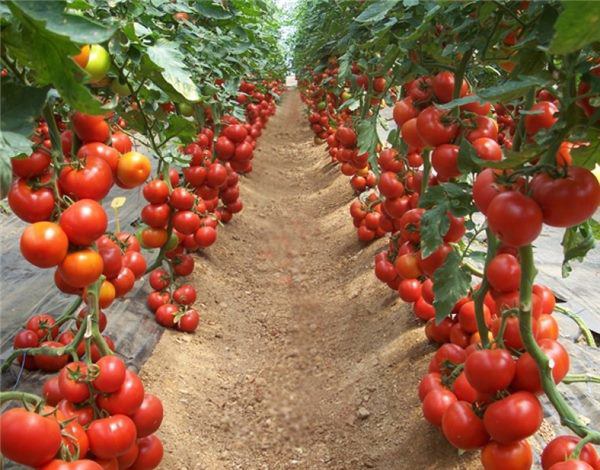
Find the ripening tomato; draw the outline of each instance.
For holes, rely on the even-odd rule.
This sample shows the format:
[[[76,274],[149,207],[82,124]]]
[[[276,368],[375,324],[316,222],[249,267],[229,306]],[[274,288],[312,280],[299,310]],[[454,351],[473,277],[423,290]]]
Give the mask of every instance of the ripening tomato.
[[[534,241],[542,231],[542,212],[539,205],[532,199],[517,191],[508,191],[495,196],[487,208],[488,224],[490,228],[498,237],[502,242],[510,246],[519,247],[527,245]]]
[[[60,426],[55,420],[21,408],[13,408],[3,412],[0,416],[0,433],[2,437],[0,443],[3,456],[17,463],[33,467],[39,467],[51,461],[58,452],[62,443]]]
[[[122,186],[126,188],[134,188],[144,183],[150,174],[151,170],[150,160],[144,155],[135,151],[131,151],[122,155],[118,162],[117,171],[117,179]]]
[[[67,236],[61,227],[57,224],[49,222],[37,222],[25,228],[20,239],[20,250],[25,259],[35,266],[42,268],[48,268],[56,266],[62,262],[67,255],[68,245],[68,240]]]
[[[168,235],[167,230],[160,228],[155,228],[147,227],[141,231],[141,241],[144,248],[159,248],[166,244],[168,240]]]
[[[89,50],[89,54],[87,62],[84,68],[90,76],[90,82],[97,83],[104,79],[111,65],[110,57],[108,51],[102,46],[98,44],[92,44]]]
[[[550,226],[561,227],[569,227],[582,223],[593,215],[600,204],[600,184],[592,172],[584,168],[572,166],[567,168],[565,177],[554,179],[546,173],[538,173],[531,181],[532,197],[541,208],[543,215],[543,222]]]
[[[540,101],[532,106],[531,111],[537,114],[529,114],[525,115],[525,130],[528,135],[534,135],[542,129],[547,129],[553,126],[558,118],[554,116],[558,111],[558,107],[552,101]]]
[[[85,249],[68,253],[59,266],[58,271],[62,279],[71,286],[82,288],[94,283],[100,276],[103,270],[103,262],[101,256],[95,251],[91,249]]]
[[[483,422],[474,412],[471,404],[464,401],[457,401],[450,406],[443,415],[442,422],[442,431],[447,440],[458,449],[467,450],[477,449],[486,445],[489,440],[489,436],[483,424]]]
[[[87,431],[89,441],[90,449],[97,457],[105,459],[111,459],[125,453],[135,441],[136,437],[136,430],[135,425],[130,418],[122,414],[117,414],[107,418],[103,418],[95,420],[91,423]]]
[[[74,203],[65,210],[61,215],[59,221],[60,226],[63,230],[72,244],[82,246],[90,245],[105,232],[108,224],[108,219],[105,211],[99,203],[91,199],[82,199]]]
[[[481,460],[484,470],[530,470],[533,463],[533,457],[531,447],[525,439],[506,444],[501,444],[494,441],[489,442],[482,451],[481,456]]]

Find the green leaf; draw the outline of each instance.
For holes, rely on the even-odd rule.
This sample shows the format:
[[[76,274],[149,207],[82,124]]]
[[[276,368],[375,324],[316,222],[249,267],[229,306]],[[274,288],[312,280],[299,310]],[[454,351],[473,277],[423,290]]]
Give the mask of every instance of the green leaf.
[[[65,1],[56,0],[50,1],[28,0],[22,0],[18,2],[18,8],[26,15],[37,22],[44,23],[47,31],[62,37],[67,37],[72,41],[78,44],[96,44],[105,42],[113,36],[116,27],[108,26],[80,15],[71,14],[65,11],[67,5]]]
[[[183,144],[192,142],[198,133],[194,122],[185,118],[185,117],[175,114],[170,114],[168,120],[169,125],[165,133],[165,138],[170,139],[177,136]]]
[[[40,115],[46,99],[48,88],[43,89],[24,86],[13,83],[2,83],[0,102],[0,196],[5,197],[11,178],[11,171],[10,158],[32,153],[32,142],[30,138],[34,131],[36,124],[36,120]]]
[[[555,34],[550,46],[550,52],[556,54],[565,54],[576,51],[587,45],[600,40],[600,2],[593,0],[586,1],[565,1],[561,2],[564,8],[555,24]]]
[[[360,121],[356,126],[358,148],[359,154],[367,152],[374,152],[376,146],[379,142],[376,127],[376,120],[372,118]]]
[[[574,260],[582,262],[587,253],[595,247],[595,241],[598,237],[600,231],[598,222],[591,220],[576,226],[570,227],[566,229],[561,244],[563,247],[562,278],[567,278],[572,270],[570,262]]]
[[[459,148],[457,163],[460,172],[464,174],[477,171],[481,168],[483,160],[479,159],[476,152],[474,148],[467,139],[462,139]]]
[[[202,15],[207,18],[219,20],[228,19],[234,15],[229,11],[224,8],[222,3],[209,0],[200,0],[196,2],[196,10]]]
[[[489,87],[478,92],[479,97],[491,101],[509,101],[524,95],[526,91],[533,87],[541,87],[545,86],[547,82],[539,77],[522,76],[517,80],[513,80],[507,81],[500,85]]]
[[[420,207],[427,208],[433,207],[445,201],[447,205],[447,209],[451,211],[456,216],[464,216],[475,211],[475,207],[472,198],[470,186],[466,183],[457,183],[449,182],[434,186],[430,186],[420,200]]]
[[[355,21],[359,23],[371,23],[376,22],[384,18],[387,13],[398,4],[400,0],[379,0],[372,3],[357,17],[356,17]]]
[[[70,57],[80,50],[68,37],[56,34],[46,28],[46,19],[37,19],[37,12],[34,8],[35,16],[28,16],[31,8],[23,9],[23,7],[31,7],[27,1],[27,5],[10,1],[9,6],[14,16],[19,19],[20,27],[18,31],[12,31],[4,43],[14,57],[22,64],[27,66],[33,70],[35,82],[41,86],[52,85],[57,89],[63,99],[73,108],[86,113],[99,114],[103,111],[100,103],[82,82],[84,74]],[[49,8],[59,9],[64,6],[64,2],[42,2]],[[90,31],[95,31],[95,27],[91,27]]]
[[[572,155],[574,165],[584,167],[590,169],[594,169],[597,164],[600,164],[600,136],[596,132],[596,136],[590,140],[590,145],[586,146],[581,146],[577,148],[573,148],[571,151],[571,157]]]
[[[421,229],[420,227],[422,257],[426,258],[439,248],[443,241],[443,237],[448,231],[450,222],[447,215],[448,209],[447,202],[443,201],[431,209],[427,210],[423,215],[421,219]]]
[[[451,314],[451,311],[457,301],[468,293],[471,281],[471,276],[466,270],[462,268],[460,256],[456,251],[452,251],[447,257],[443,265],[436,270],[433,277],[433,281],[435,317],[436,324],[438,324],[445,318]]]
[[[455,108],[459,106],[476,102],[482,103],[486,100],[481,99],[478,95],[470,95],[464,97],[453,100],[447,103],[441,104],[436,104],[436,108],[437,107],[441,109],[448,110]]]
[[[150,60],[154,64],[161,69],[161,74],[165,81],[172,86],[174,90],[187,100],[192,102],[196,102],[200,100],[199,91],[184,63],[184,56],[177,46],[177,43],[161,39],[154,45],[147,48],[147,55]]]

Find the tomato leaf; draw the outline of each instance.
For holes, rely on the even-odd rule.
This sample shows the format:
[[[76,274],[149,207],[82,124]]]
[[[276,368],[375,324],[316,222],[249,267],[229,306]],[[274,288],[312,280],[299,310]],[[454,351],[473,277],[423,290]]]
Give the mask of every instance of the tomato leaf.
[[[590,145],[584,146],[580,146],[571,150],[571,157],[572,155],[574,165],[584,167],[590,169],[594,169],[596,165],[600,163],[600,136],[596,131],[593,137],[589,139]]]
[[[594,0],[587,1],[567,2],[561,2],[564,8],[557,20],[555,24],[555,34],[550,46],[550,52],[556,54],[565,54],[576,51],[587,45],[600,40],[600,3]]]
[[[196,102],[200,100],[200,96],[199,91],[184,63],[184,56],[175,43],[164,39],[159,39],[155,45],[148,47],[147,51],[147,56],[152,63],[160,69],[160,73],[162,77],[175,91],[188,101],[192,102]]]
[[[168,126],[165,133],[165,138],[170,139],[174,137],[178,137],[182,144],[186,144],[192,142],[196,136],[197,130],[193,121],[189,120],[182,116],[175,114],[170,114],[168,120]]]
[[[377,132],[377,122],[375,118],[361,120],[356,126],[358,150],[360,155],[361,154],[368,152],[369,156],[369,161],[373,170],[377,173],[378,168],[377,161],[377,156],[375,150],[379,140]]]
[[[369,4],[367,8],[357,17],[356,17],[355,21],[359,23],[373,23],[378,21],[384,18],[387,13],[398,4],[400,0],[380,0]]]
[[[478,158],[475,150],[468,140],[463,138],[460,143],[458,156],[457,163],[459,170],[464,174],[472,172],[477,172],[481,168],[482,164],[482,160]]]
[[[433,287],[435,299],[433,304],[435,309],[435,319],[437,325],[445,318],[451,314],[451,311],[457,301],[468,293],[471,281],[471,275],[461,265],[461,260],[459,254],[455,251],[451,251],[447,257],[443,265],[438,268],[435,272],[433,278],[434,283]]]
[[[198,0],[195,5],[198,12],[205,17],[211,19],[222,20],[231,18],[234,14],[230,11],[226,10],[221,2],[216,2],[212,0]]]
[[[420,246],[422,251],[422,257],[425,258],[432,254],[443,242],[443,237],[448,231],[450,222],[447,215],[448,209],[448,205],[445,200],[431,209],[427,210],[423,215],[421,219],[421,226],[420,230],[421,236],[421,242]]]
[[[600,224],[591,218],[590,220],[576,226],[570,227],[566,229],[561,244],[563,248],[562,277],[565,278],[569,276],[572,270],[570,262],[574,260],[582,262],[588,252],[595,247],[595,240],[600,236]]]
[[[526,91],[533,87],[543,87],[548,82],[540,77],[526,76],[522,76],[517,80],[510,80],[496,86],[489,87],[478,92],[478,96],[489,101],[509,101],[524,95]]]

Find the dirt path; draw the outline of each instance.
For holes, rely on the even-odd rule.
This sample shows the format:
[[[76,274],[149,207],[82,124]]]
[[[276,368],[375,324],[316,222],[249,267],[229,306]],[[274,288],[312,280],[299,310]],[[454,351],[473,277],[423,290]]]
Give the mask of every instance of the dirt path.
[[[433,349],[425,343],[421,329],[406,306],[372,275],[372,259],[384,241],[365,247],[358,243],[347,209],[352,196],[347,180],[335,169],[329,171],[323,147],[314,147],[297,92],[289,92],[261,140],[255,156],[255,171],[241,183],[245,211],[219,233],[220,240],[198,262],[193,281],[198,290],[203,317],[198,334],[190,336],[167,331],[141,373],[148,390],[162,397],[166,415],[160,434],[167,446],[162,469],[344,469],[367,468],[394,469],[476,469],[467,456],[461,458],[421,417],[416,387]]]

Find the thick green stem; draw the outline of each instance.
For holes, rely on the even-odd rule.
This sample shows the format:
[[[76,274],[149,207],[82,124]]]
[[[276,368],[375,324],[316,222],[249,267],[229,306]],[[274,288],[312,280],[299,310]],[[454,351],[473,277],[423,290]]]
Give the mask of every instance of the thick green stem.
[[[101,276],[88,290],[88,306],[89,310],[85,325],[82,323],[81,329],[85,331],[85,337],[86,339],[91,337],[94,342],[103,356],[109,355],[113,354],[111,350],[101,334],[99,327],[99,316],[100,312],[99,299],[99,294],[101,286],[104,280],[104,276]]]
[[[519,312],[520,333],[526,350],[533,358],[539,370],[542,387],[548,398],[558,413],[562,424],[570,429],[580,437],[589,437],[591,442],[600,443],[600,432],[591,429],[584,424],[575,411],[570,406],[559,391],[553,379],[552,370],[553,365],[537,343],[534,336],[532,326],[532,290],[536,273],[532,245],[527,245],[519,249],[521,269]]]
[[[522,146],[525,135],[525,126],[524,128],[525,121],[524,116],[520,116],[514,136],[513,145],[512,150],[516,152],[520,150]],[[535,88],[531,88],[528,92],[526,98],[524,106],[528,111],[533,105],[535,98]]]
[[[597,376],[585,374],[569,374],[563,378],[562,382],[566,384],[577,383],[595,383],[600,384],[600,376]]]
[[[423,172],[422,176],[420,193],[421,199],[426,192],[429,182],[429,177],[431,170],[431,163],[429,153],[425,151],[425,155],[423,155]]]
[[[4,392],[0,392],[0,405],[2,405],[9,401],[18,401],[22,402],[31,403],[37,406],[43,402],[42,398],[36,395],[30,393],[18,391],[8,391]]]
[[[475,48],[471,48],[465,52],[455,73],[454,80],[453,100],[459,99],[463,81],[468,63],[471,59]],[[454,111],[454,112],[458,118],[460,115],[460,108],[461,107],[457,106]]]
[[[56,320],[55,325],[59,326],[73,318],[73,314],[79,307],[82,303],[83,299],[78,296],[74,300],[69,306]]]
[[[484,299],[489,289],[489,285],[486,277],[484,276],[479,288],[473,295],[474,305],[478,331],[480,336],[482,347],[486,349],[490,347],[489,336],[489,329],[485,322],[484,309]],[[484,269],[484,274],[489,264],[496,254],[498,243],[497,239],[489,228],[486,229],[487,241],[487,252]]]

